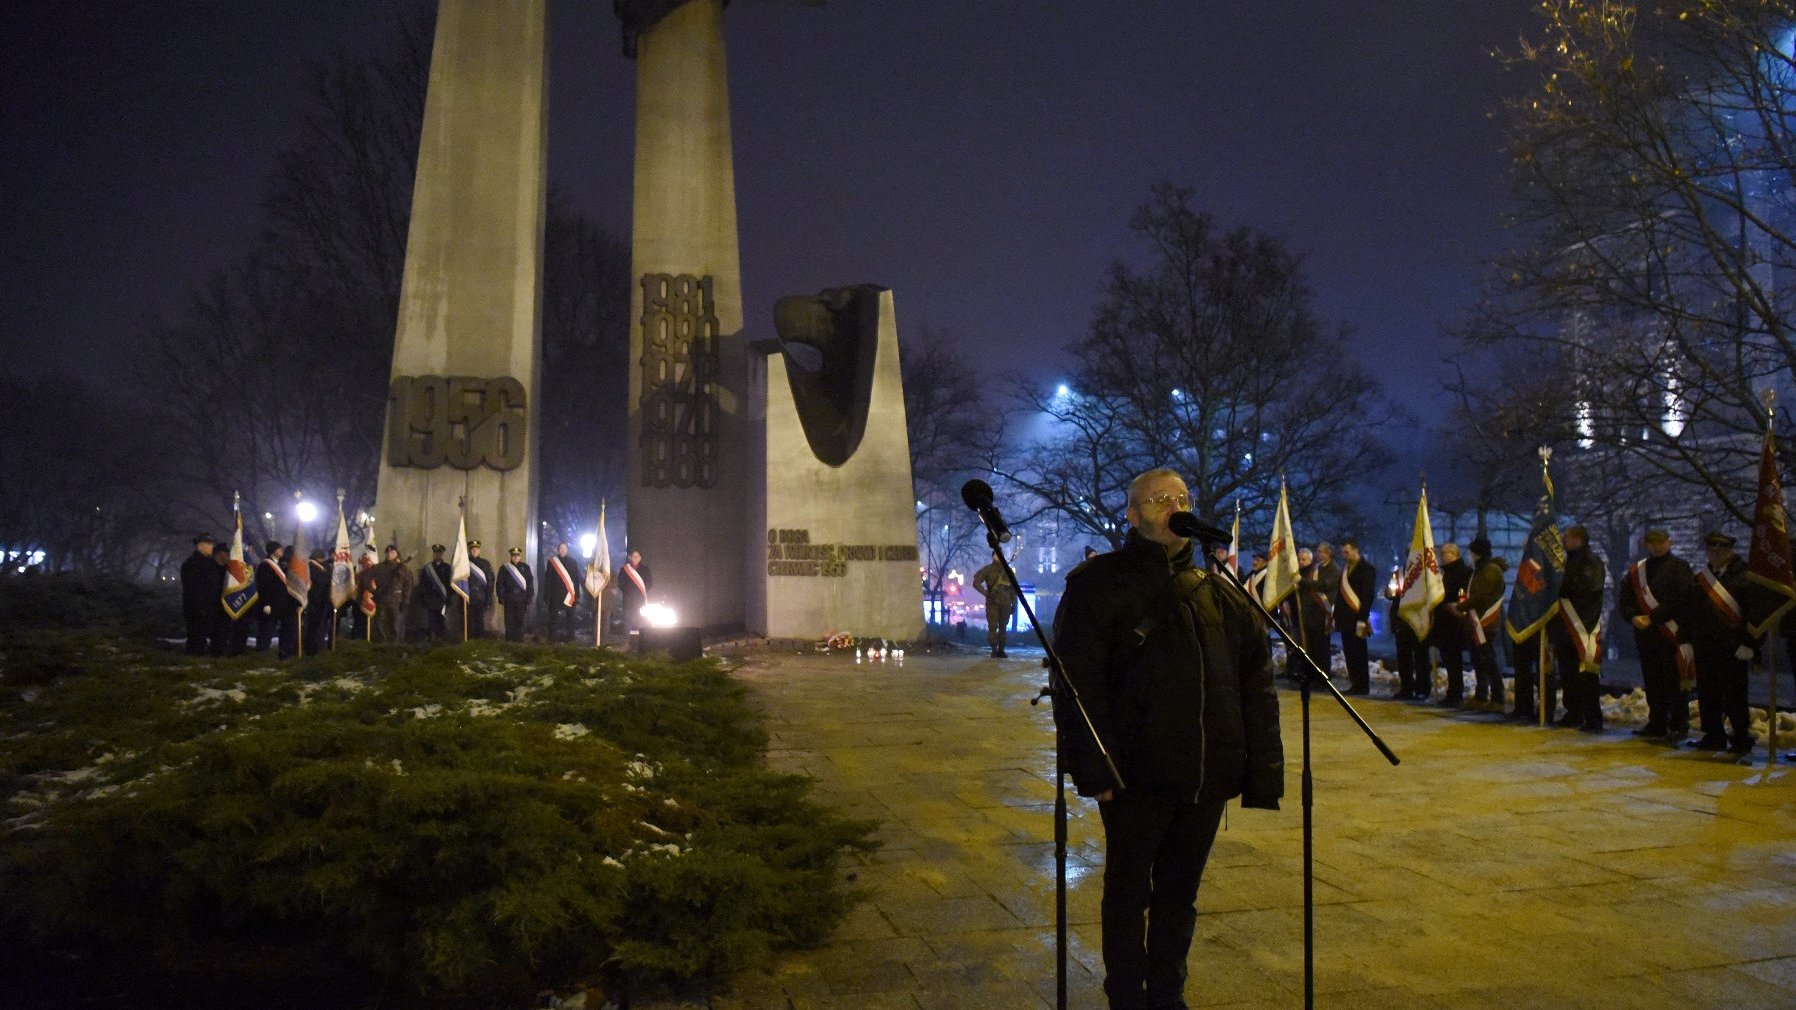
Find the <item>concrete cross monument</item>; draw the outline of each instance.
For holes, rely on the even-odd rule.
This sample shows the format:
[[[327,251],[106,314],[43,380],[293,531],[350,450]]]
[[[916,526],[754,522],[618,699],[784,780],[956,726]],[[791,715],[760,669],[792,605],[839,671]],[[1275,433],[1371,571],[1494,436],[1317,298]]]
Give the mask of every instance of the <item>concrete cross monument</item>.
[[[469,534],[490,544],[519,544],[534,555],[538,480],[536,448],[545,161],[546,0],[441,0],[438,9],[396,333],[377,499],[378,513],[406,557],[429,558],[428,544],[454,534],[460,515],[457,502],[466,497]]]

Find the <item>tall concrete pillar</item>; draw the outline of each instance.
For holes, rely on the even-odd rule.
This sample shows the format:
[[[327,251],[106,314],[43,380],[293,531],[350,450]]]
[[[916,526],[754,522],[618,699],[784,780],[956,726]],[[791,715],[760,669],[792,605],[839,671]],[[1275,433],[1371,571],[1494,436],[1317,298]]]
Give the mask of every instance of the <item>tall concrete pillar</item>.
[[[642,0],[622,7],[637,62],[637,106],[632,253],[634,279],[630,368],[628,546],[642,551],[655,580],[651,596],[674,607],[682,624],[713,628],[744,626],[749,511],[749,456],[758,450],[759,434],[751,415],[748,358],[742,334],[743,319],[723,23],[723,0]]]
[[[536,557],[538,383],[546,138],[547,1],[543,0],[441,0],[438,11],[402,287],[376,509],[379,524],[418,565],[429,559],[431,542],[448,543],[456,535],[458,500],[466,495],[469,536],[484,542],[484,556],[497,564],[514,544]]]

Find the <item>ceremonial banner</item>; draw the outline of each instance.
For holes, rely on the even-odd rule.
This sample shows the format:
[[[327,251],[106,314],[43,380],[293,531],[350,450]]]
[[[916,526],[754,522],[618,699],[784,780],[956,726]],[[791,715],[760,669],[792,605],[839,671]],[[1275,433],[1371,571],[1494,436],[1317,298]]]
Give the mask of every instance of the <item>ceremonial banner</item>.
[[[1559,610],[1559,593],[1564,570],[1565,552],[1552,510],[1552,495],[1548,493],[1540,498],[1517,572],[1506,616],[1506,629],[1512,641],[1518,642],[1529,639],[1540,631]]]
[[[1281,480],[1280,497],[1275,516],[1265,572],[1261,585],[1262,602],[1269,610],[1276,607],[1297,589],[1299,570],[1295,541],[1292,531],[1285,485]]]
[[[341,608],[354,598],[355,574],[347,525],[343,512],[341,499],[339,499],[339,526],[332,556],[330,600],[333,608]]]
[[[302,525],[296,530],[295,541],[288,556],[284,559],[287,577],[286,582],[289,594],[295,600],[298,607],[303,610],[308,604],[311,581],[311,574],[307,556],[308,548],[305,542],[305,532]]]
[[[451,563],[452,572],[451,587],[464,601],[468,601],[470,594],[469,585],[473,568],[469,553],[464,513],[458,523],[458,531]]]
[[[1749,580],[1767,591],[1763,614],[1754,613],[1750,629],[1754,636],[1760,636],[1773,629],[1796,602],[1796,573],[1792,567],[1784,498],[1776,458],[1774,435],[1767,429],[1762,450],[1758,493],[1748,558]]]
[[[1436,556],[1424,486],[1420,496],[1410,549],[1405,564],[1398,608],[1399,616],[1411,626],[1419,639],[1425,639],[1432,627],[1432,611],[1445,597],[1444,583]]]
[[[244,559],[244,553],[241,517],[240,513],[235,516],[236,524],[231,543],[221,603],[226,613],[234,620],[241,619],[258,603],[259,598],[251,572]]]
[[[1231,572],[1239,575],[1240,514],[1240,505],[1237,499],[1235,514],[1231,532],[1231,539],[1227,556],[1227,564]]]
[[[611,566],[605,522],[606,510],[605,501],[601,502],[601,512],[596,533],[596,545],[592,559],[587,567],[585,575],[585,587],[588,593],[593,599],[598,600],[611,578]]]

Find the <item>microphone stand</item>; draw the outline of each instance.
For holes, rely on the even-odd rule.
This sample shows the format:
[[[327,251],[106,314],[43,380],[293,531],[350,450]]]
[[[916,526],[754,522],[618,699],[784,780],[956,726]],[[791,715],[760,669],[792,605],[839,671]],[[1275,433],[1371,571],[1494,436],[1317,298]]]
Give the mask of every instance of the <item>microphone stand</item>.
[[[1056,1009],[1067,1009],[1067,860],[1068,814],[1065,785],[1066,770],[1058,730],[1056,734],[1054,829],[1056,871]],[[1046,651],[1050,681],[1030,703],[1038,704],[1043,697],[1049,698],[1056,707],[1070,701],[1094,743],[1118,789],[1124,788],[1123,780],[1091,719],[1075,685],[1066,676],[1061,660],[1024,595],[1018,590],[1017,597],[1036,637]],[[999,547],[1001,542],[987,514],[996,515],[995,505],[974,509],[986,531],[988,544],[1014,587],[1021,587],[1012,566]]]
[[[1320,684],[1347,713],[1393,767],[1401,760],[1365,721],[1329,679],[1316,662],[1271,613],[1254,593],[1250,592],[1235,571],[1225,564],[1218,566],[1228,581],[1286,644],[1288,655],[1295,655],[1301,662],[1302,761],[1301,782],[1302,829],[1304,870],[1303,885],[1304,909],[1304,1003],[1306,1010],[1314,1007],[1314,926],[1312,815],[1313,799],[1310,735],[1310,705],[1312,684]]]

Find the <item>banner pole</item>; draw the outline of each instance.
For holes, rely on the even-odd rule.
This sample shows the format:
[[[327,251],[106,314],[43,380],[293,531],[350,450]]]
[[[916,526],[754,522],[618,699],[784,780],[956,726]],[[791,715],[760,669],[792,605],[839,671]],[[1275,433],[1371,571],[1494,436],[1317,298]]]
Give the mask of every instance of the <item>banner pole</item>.
[[[1538,671],[1539,693],[1537,697],[1537,708],[1539,712],[1539,725],[1545,727],[1549,720],[1548,715],[1547,696],[1548,674],[1547,666],[1548,660],[1548,652],[1546,644],[1547,629],[1543,623],[1538,633],[1538,656],[1537,663]]]
[[[1767,645],[1769,688],[1767,712],[1768,732],[1768,768],[1774,768],[1779,760],[1778,735],[1777,681],[1781,671],[1781,651],[1780,647],[1782,618],[1780,617],[1770,630],[1771,638]]]

